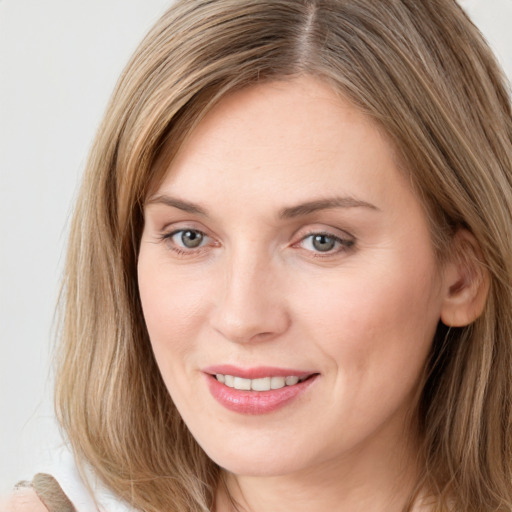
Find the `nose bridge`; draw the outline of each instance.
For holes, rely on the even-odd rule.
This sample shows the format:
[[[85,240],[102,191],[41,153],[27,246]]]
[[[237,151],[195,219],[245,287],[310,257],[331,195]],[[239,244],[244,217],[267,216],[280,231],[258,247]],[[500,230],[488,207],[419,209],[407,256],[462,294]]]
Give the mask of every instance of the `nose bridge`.
[[[254,243],[244,243],[235,248],[227,255],[223,269],[223,279],[216,310],[214,317],[214,328],[229,340],[237,342],[247,342],[253,340],[269,339],[285,331],[288,325],[288,314],[283,293],[279,286],[279,279],[276,279],[276,265],[269,253],[256,247]]]

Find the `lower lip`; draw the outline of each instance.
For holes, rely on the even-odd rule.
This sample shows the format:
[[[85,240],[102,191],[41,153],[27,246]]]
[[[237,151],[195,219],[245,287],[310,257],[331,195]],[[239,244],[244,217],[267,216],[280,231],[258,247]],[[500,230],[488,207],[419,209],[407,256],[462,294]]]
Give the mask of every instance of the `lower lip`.
[[[304,393],[312,384],[316,379],[317,375],[314,375],[306,380],[291,386],[284,386],[283,388],[266,391],[244,391],[231,388],[221,383],[212,375],[207,374],[207,378],[210,392],[217,401],[228,410],[243,414],[256,415],[270,413],[282,408]]]

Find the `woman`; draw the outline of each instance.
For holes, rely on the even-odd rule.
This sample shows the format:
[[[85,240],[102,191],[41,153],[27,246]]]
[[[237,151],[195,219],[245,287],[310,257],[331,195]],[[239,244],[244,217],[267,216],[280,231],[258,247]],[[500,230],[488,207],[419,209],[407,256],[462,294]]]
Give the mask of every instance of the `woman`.
[[[512,148],[512,111],[503,76],[482,37],[453,0],[271,0],[185,0],[173,6],[147,36],[122,75],[92,151],[72,227],[63,299],[63,326],[56,399],[58,415],[80,468],[91,473],[123,502],[143,511],[414,510],[512,511],[511,416]],[[43,489],[38,497],[52,509]]]

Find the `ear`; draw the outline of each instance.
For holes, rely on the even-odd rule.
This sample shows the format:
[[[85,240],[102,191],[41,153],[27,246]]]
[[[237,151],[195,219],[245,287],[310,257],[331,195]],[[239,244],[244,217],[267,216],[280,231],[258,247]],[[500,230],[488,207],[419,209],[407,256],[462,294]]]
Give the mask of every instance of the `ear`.
[[[444,286],[445,293],[441,311],[441,319],[444,324],[450,327],[462,327],[470,324],[480,316],[484,309],[488,294],[490,280],[488,271],[485,265],[480,247],[474,236],[468,230],[460,229],[453,238],[449,257],[443,268]]]

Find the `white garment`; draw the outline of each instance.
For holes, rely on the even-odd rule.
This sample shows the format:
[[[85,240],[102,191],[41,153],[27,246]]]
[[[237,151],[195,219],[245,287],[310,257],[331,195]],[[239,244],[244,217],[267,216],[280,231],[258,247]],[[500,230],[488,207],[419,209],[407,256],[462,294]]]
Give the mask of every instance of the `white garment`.
[[[52,461],[45,467],[43,467],[41,473],[46,473],[54,477],[57,481],[66,495],[73,504],[78,512],[137,512],[137,511],[115,495],[98,480],[94,475],[92,471],[88,471],[87,477],[93,493],[92,495],[79,473],[77,467],[73,454],[68,447],[64,446],[56,451],[52,456]]]

